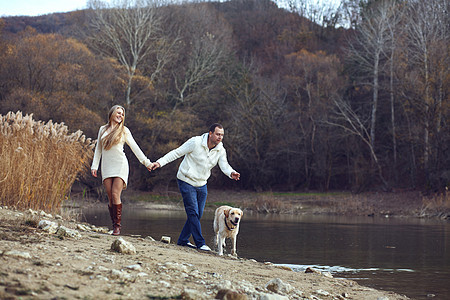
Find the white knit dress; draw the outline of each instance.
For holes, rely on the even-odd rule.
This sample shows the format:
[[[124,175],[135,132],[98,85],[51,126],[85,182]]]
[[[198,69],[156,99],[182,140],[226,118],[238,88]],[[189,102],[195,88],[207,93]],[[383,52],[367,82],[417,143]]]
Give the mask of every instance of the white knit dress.
[[[152,163],[141,150],[135,141],[129,129],[125,126],[125,133],[120,142],[112,147],[108,150],[105,150],[102,144],[101,139],[106,135],[106,131],[100,136],[106,126],[106,125],[100,127],[97,141],[95,149],[93,161],[91,166],[91,170],[98,170],[99,163],[101,158],[101,165],[102,183],[106,178],[119,177],[124,181],[124,189],[126,189],[128,180],[129,170],[128,161],[124,152],[124,144],[127,143],[139,161],[147,167]]]

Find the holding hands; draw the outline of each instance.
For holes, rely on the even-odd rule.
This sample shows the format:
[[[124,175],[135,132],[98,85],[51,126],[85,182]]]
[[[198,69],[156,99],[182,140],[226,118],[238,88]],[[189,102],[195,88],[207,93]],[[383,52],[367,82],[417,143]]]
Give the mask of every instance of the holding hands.
[[[159,163],[157,162],[153,162],[155,163],[151,163],[147,168],[150,172],[157,169],[161,167]],[[232,172],[231,174],[231,178],[237,181],[240,180],[240,173],[236,172]]]
[[[161,167],[159,163],[158,162],[154,162],[156,163],[153,163],[151,169],[149,169],[150,171],[155,170],[156,170],[156,169]]]

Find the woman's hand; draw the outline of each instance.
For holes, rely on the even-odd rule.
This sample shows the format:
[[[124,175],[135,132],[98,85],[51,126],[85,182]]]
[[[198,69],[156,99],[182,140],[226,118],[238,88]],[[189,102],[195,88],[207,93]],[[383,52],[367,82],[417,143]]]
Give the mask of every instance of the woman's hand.
[[[97,170],[93,169],[91,170],[91,174],[95,177],[97,177]]]
[[[161,167],[159,163],[157,162],[155,162],[155,164],[154,162],[151,170],[156,170],[156,169]]]

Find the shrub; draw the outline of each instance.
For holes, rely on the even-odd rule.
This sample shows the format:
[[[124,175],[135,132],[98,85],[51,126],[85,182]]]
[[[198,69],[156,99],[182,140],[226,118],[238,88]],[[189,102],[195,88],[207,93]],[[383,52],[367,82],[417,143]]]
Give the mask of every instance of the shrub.
[[[67,126],[61,123],[34,121],[31,114],[23,116],[20,110],[16,113],[10,112],[4,116],[0,115],[0,202],[5,205],[21,209],[30,209],[55,212],[59,211],[63,202],[68,196],[72,185],[78,176],[88,165],[93,153],[92,149],[96,145],[90,138],[86,139],[80,130],[76,132],[69,134]]]

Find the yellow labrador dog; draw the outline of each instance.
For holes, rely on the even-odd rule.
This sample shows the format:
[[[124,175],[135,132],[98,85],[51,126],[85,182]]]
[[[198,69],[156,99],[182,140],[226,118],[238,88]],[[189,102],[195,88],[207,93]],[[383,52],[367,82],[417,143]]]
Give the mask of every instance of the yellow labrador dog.
[[[232,242],[232,247],[231,254],[235,256],[237,255],[236,248],[236,240],[239,229],[240,220],[241,220],[243,213],[241,209],[228,206],[221,206],[216,209],[215,213],[214,222],[214,230],[216,234],[216,244],[218,247],[218,254],[223,256],[223,247],[225,247],[225,239],[230,238]]]

